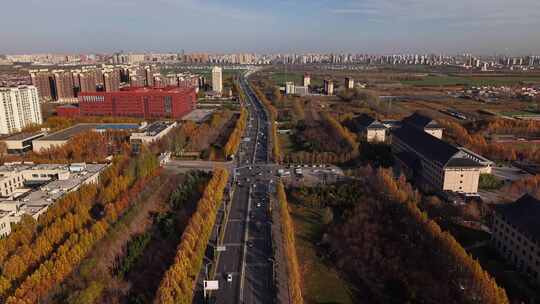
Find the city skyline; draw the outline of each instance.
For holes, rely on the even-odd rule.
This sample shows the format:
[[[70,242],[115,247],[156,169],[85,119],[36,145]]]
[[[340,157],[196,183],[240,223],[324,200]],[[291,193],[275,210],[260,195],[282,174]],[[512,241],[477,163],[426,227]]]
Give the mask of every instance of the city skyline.
[[[536,30],[540,25],[540,2],[532,0],[518,0],[510,6],[503,0],[478,0],[471,3],[462,0],[450,2],[418,0],[350,1],[258,1],[254,3],[243,0],[230,1],[216,0],[198,2],[190,0],[159,0],[151,6],[139,0],[97,0],[90,3],[56,0],[45,3],[33,0],[5,3],[6,10],[12,12],[0,21],[0,39],[7,42],[0,47],[0,53],[77,53],[110,52],[121,49],[136,52],[154,51],[177,52],[183,49],[187,52],[204,51],[214,53],[248,52],[269,53],[296,52],[350,52],[373,53],[418,52],[442,52],[451,53],[466,52],[488,54],[528,54],[540,52],[540,40]]]

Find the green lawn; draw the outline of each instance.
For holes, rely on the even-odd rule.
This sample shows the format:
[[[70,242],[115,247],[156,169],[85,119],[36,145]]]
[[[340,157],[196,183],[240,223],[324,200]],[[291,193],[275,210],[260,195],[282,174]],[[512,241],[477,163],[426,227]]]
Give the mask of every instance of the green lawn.
[[[404,84],[416,86],[441,86],[464,85],[476,86],[487,85],[499,86],[502,85],[514,85],[523,82],[540,82],[540,77],[526,77],[518,76],[514,77],[510,76],[493,77],[472,77],[450,76],[436,76],[430,75],[418,80],[405,80],[400,82]]]
[[[505,111],[499,112],[500,115],[507,116],[523,116],[534,115],[538,115],[538,113],[531,112],[531,111],[524,110],[522,111]]]
[[[322,230],[321,209],[309,208],[296,205],[292,205],[292,216],[294,221],[296,236],[296,248],[302,276],[303,288],[303,297],[306,304],[350,304],[354,303],[351,294],[349,284],[340,277],[336,269],[324,261],[317,255],[318,249],[315,244],[319,241]]]
[[[300,85],[303,83],[303,73],[299,72],[288,72],[282,71],[284,72],[271,72],[270,78],[274,81],[279,85],[283,85],[287,82],[292,80],[295,84]]]

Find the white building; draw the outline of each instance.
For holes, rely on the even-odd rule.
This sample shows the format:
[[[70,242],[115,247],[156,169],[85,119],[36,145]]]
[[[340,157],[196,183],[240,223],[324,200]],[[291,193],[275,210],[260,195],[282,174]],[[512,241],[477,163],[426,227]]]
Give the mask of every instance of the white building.
[[[13,212],[0,210],[0,238],[5,237],[9,235],[11,231],[11,221],[10,217],[11,217]]]
[[[213,91],[218,93],[222,93],[223,89],[222,78],[222,68],[217,66],[212,69],[212,89]]]
[[[33,86],[18,86],[20,87],[6,88],[0,88],[0,134],[9,134],[17,132],[32,124],[42,124],[42,117],[37,88]]]
[[[156,141],[162,138],[175,128],[178,124],[176,122],[158,121],[146,126],[138,131],[132,133],[130,137],[130,142],[133,144],[148,144]]]
[[[11,225],[19,222],[23,215],[28,215],[36,219],[48,210],[49,207],[69,192],[78,190],[81,185],[98,183],[101,172],[106,169],[107,164],[92,164],[78,163],[69,165],[61,164],[40,164],[36,165],[32,163],[6,163],[0,167],[0,237],[8,235],[11,230]]]
[[[303,82],[303,86],[305,87],[309,87],[311,84],[311,80],[310,75],[306,73],[305,75],[304,73]]]
[[[305,96],[309,94],[309,90],[307,86],[297,86],[292,82],[286,82],[285,91],[286,94],[288,95],[292,95]]]

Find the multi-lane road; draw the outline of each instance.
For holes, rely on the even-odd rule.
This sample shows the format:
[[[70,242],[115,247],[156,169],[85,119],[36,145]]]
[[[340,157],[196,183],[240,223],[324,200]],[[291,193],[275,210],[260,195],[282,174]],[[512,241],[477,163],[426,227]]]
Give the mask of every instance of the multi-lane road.
[[[269,162],[269,131],[268,116],[263,106],[257,99],[249,87],[244,77],[240,82],[240,86],[247,96],[244,106],[248,109],[248,124],[239,149],[231,168],[233,175],[232,187],[234,192],[226,217],[220,224],[225,229],[223,241],[220,245],[219,258],[213,262],[216,270],[214,276],[207,279],[219,281],[219,289],[211,293],[208,303],[230,304],[249,303],[259,304],[274,303],[275,299],[273,272],[273,252],[272,247],[270,197],[274,189],[276,170],[275,165]],[[197,296],[193,302],[204,303]],[[206,274],[204,268],[201,273]]]

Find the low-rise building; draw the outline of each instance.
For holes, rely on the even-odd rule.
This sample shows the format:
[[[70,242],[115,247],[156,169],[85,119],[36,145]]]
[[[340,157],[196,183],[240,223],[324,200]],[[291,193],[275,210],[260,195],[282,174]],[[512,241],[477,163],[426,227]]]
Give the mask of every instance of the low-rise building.
[[[285,88],[285,93],[288,95],[294,95],[305,96],[309,94],[309,88],[306,86],[297,86],[292,82],[287,82]]]
[[[33,141],[40,138],[45,136],[45,132],[34,132],[32,133],[20,133],[3,139],[3,141],[6,145],[7,151],[8,153],[13,154],[21,153],[29,151],[33,149]]]
[[[37,139],[32,142],[32,147],[34,152],[38,152],[60,146],[66,144],[70,139],[79,134],[89,131],[103,132],[109,130],[123,130],[130,131],[139,129],[140,125],[131,123],[81,123]]]
[[[442,139],[443,133],[443,129],[441,125],[437,122],[429,117],[423,115],[418,113],[414,113],[414,114],[403,119],[402,122],[403,124],[408,125],[414,128],[425,131],[427,133],[439,139]]]
[[[0,228],[0,235],[10,233],[10,224],[19,222],[24,215],[28,215],[36,219],[41,215],[46,212],[51,205],[67,193],[78,190],[82,184],[98,183],[100,174],[108,166],[105,164],[90,164],[80,163],[68,165],[60,164],[40,164],[36,165],[31,163],[6,163],[0,167]]]
[[[408,176],[416,181],[419,186],[427,190],[439,192],[449,191],[467,194],[473,194],[478,192],[478,182],[482,165],[457,148],[423,131],[408,125],[405,125],[392,131],[392,150],[401,168]]]
[[[534,281],[540,282],[540,220],[540,200],[526,194],[513,203],[494,205],[494,215],[492,221],[492,229],[491,240],[493,245],[502,257],[514,265],[518,270],[531,276]]]
[[[130,137],[130,142],[133,144],[148,144],[156,141],[160,139],[167,134],[173,129],[177,126],[177,123],[173,121],[172,122],[164,121],[160,121],[149,124],[151,125],[145,126],[139,130],[132,133]]]
[[[2,238],[8,236],[11,232],[11,220],[10,218],[13,213],[14,212],[0,210],[0,238]]]
[[[379,121],[370,116],[366,114],[361,114],[361,115],[350,120],[346,122],[346,126],[352,131],[359,134],[361,139],[365,140],[368,142],[382,142],[386,141],[386,137],[387,127]]]

